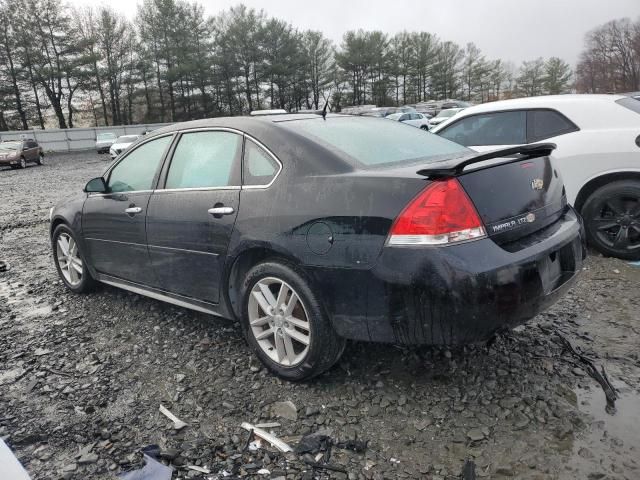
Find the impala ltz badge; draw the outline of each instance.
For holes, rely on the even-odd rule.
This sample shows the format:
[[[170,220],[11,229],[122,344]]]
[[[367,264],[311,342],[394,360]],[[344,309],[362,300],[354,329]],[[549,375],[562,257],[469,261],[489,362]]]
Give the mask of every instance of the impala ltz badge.
[[[544,182],[542,179],[536,178],[537,179],[533,179],[531,183],[531,188],[534,190],[542,190],[544,186]]]

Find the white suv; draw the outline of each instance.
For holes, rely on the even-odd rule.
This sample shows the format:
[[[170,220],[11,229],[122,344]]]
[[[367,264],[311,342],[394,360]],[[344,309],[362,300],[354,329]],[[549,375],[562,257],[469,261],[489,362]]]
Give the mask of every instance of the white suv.
[[[469,107],[431,130],[434,133],[478,151],[485,151],[529,143],[555,143],[557,147],[553,154],[555,166],[562,176],[566,187],[567,198],[584,217],[589,242],[604,254],[632,260],[640,259],[640,101],[623,95],[559,95],[506,100]]]

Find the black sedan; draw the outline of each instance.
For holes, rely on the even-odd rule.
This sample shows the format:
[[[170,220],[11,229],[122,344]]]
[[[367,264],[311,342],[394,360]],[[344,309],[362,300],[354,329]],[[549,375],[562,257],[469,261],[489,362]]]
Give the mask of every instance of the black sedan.
[[[267,367],[284,378],[296,380],[312,377],[331,367],[341,356],[347,339],[406,344],[460,344],[486,339],[499,329],[523,323],[557,300],[575,280],[585,255],[581,220],[567,203],[562,182],[548,157],[554,145],[532,145],[479,154],[439,137],[399,123],[364,117],[305,114],[211,119],[179,124],[158,130],[138,141],[100,177],[87,182],[84,193],[57,205],[51,212],[51,237],[55,264],[63,281],[73,292],[84,292],[100,282],[213,315],[239,319],[251,347]]]

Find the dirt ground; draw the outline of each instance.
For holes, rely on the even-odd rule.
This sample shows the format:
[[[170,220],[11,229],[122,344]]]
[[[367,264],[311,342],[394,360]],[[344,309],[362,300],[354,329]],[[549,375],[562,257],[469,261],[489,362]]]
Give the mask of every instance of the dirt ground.
[[[0,275],[0,434],[34,479],[108,479],[143,465],[140,448],[153,444],[160,446],[162,461],[174,466],[173,478],[248,478],[459,479],[466,459],[475,462],[477,478],[566,479],[639,479],[640,466],[640,267],[591,252],[580,281],[558,304],[523,327],[496,337],[491,342],[454,351],[351,343],[336,368],[309,383],[283,383],[260,367],[246,346],[238,325],[105,286],[88,295],[73,295],[64,288],[54,270],[48,236],[48,211],[57,201],[79,190],[108,165],[107,156],[88,153],[48,156],[46,165],[19,170],[0,169],[0,259],[10,263],[10,269]],[[293,446],[307,433],[326,435],[334,445],[324,459],[316,460],[316,453],[283,453],[250,445],[240,423],[278,422],[270,431]],[[606,413],[603,391],[575,356],[563,349],[560,334],[605,370],[618,392],[615,414]],[[179,431],[158,411],[161,404],[189,424]],[[367,441],[366,450],[355,448],[351,440]],[[327,460],[332,469],[309,465]],[[199,466],[211,473],[200,473],[186,467]]]

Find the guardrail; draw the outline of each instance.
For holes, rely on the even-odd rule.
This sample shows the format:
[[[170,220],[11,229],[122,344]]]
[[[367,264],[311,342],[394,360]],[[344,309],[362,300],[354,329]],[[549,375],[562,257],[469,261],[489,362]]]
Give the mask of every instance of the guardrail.
[[[103,127],[60,129],[4,131],[0,132],[0,141],[5,140],[18,140],[22,138],[28,138],[35,139],[45,151],[54,152],[66,152],[82,150],[95,149],[96,134],[110,132],[118,136],[132,134],[140,134],[146,131],[154,130],[164,126],[171,125],[171,123],[160,123],[158,124],[144,124]]]

